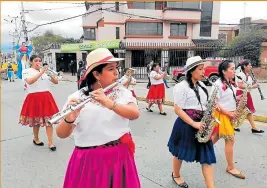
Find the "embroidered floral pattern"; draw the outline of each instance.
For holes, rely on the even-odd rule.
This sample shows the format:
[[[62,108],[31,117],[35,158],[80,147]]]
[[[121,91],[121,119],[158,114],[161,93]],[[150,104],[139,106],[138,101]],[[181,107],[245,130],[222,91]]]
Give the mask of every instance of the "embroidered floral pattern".
[[[161,104],[165,102],[165,100],[163,99],[147,99],[147,101],[146,99],[147,103],[152,104]]]
[[[200,121],[202,119],[203,115],[203,111],[191,109],[188,109],[184,110],[190,118],[194,120],[195,121]]]
[[[25,126],[29,125],[30,127],[39,126],[43,127],[45,126],[49,126],[48,121],[49,120],[50,120],[52,116],[44,117],[33,117],[33,118],[21,115],[19,120],[19,124],[21,124]]]

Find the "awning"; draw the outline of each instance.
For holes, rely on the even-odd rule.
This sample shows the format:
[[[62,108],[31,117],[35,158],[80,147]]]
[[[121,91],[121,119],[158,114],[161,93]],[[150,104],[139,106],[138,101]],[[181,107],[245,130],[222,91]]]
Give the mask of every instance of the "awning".
[[[195,47],[196,46],[192,43],[188,43],[172,42],[129,42],[123,41],[121,44],[121,48],[134,50],[145,49],[155,49],[164,50],[179,49],[183,50],[187,49],[191,49]]]
[[[98,48],[116,49],[119,48],[120,42],[120,40],[107,40],[103,41],[92,41],[84,43],[65,44],[62,44],[60,50],[63,52],[70,52],[85,51],[89,51],[94,50]]]
[[[192,39],[192,41],[196,46],[197,47],[204,47],[202,48],[209,47],[216,48],[220,48],[224,46],[225,46],[220,40],[216,39]]]

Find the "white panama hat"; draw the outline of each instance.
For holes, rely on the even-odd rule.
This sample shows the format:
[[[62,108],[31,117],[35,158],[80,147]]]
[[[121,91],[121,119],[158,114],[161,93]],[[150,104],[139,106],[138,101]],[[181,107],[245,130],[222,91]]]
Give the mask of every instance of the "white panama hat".
[[[193,68],[201,64],[204,64],[210,62],[206,60],[204,60],[199,56],[194,56],[189,58],[188,58],[186,62],[186,64],[184,68],[184,73],[186,73]]]
[[[83,81],[90,72],[96,67],[102,64],[117,62],[124,60],[124,58],[115,58],[111,52],[106,48],[99,48],[95,50],[94,50],[88,54],[86,60],[87,64],[86,67],[86,71],[84,75],[83,76],[80,81]]]

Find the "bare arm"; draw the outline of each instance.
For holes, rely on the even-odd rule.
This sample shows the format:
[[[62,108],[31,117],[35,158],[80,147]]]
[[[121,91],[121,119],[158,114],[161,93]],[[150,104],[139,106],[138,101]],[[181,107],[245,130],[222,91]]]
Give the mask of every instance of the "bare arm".
[[[112,110],[117,114],[127,119],[132,120],[137,119],[139,117],[140,113],[138,109],[136,104],[132,103],[126,104],[119,104],[121,103],[116,104],[116,102],[108,98],[106,102],[105,101],[105,106],[110,109]]]
[[[238,82],[237,84],[238,88],[243,89],[247,88],[246,87],[246,84],[243,82]]]
[[[159,75],[157,75],[153,78],[156,80],[159,80],[163,78],[165,75],[163,74]]]
[[[74,121],[75,121],[79,114],[81,109],[79,109],[74,111],[67,116],[65,117],[65,121],[63,118],[57,126],[56,129],[56,133],[59,138],[66,138],[70,136],[73,131],[75,127]],[[78,102],[78,99],[73,99],[69,102],[69,106],[70,105],[74,104]],[[69,122],[71,123],[66,123]]]
[[[55,84],[58,84],[58,81],[56,77],[55,76],[51,76],[51,80],[50,81]]]
[[[193,126],[195,122],[196,121],[194,121],[186,114],[187,113],[183,111],[179,106],[175,104],[174,106],[174,110],[177,115],[185,122],[193,127],[195,126]]]
[[[65,138],[69,137],[72,133],[75,127],[75,126],[76,125],[67,123],[63,120],[62,119],[58,125],[57,125],[56,129],[56,133],[59,138]],[[66,117],[67,121],[70,121],[67,119]]]

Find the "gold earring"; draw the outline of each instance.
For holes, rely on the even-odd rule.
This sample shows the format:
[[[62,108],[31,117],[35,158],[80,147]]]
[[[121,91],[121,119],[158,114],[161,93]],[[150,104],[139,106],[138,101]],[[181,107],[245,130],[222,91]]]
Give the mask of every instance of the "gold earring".
[[[101,89],[102,87],[100,80],[98,80],[98,83],[100,87]]]

